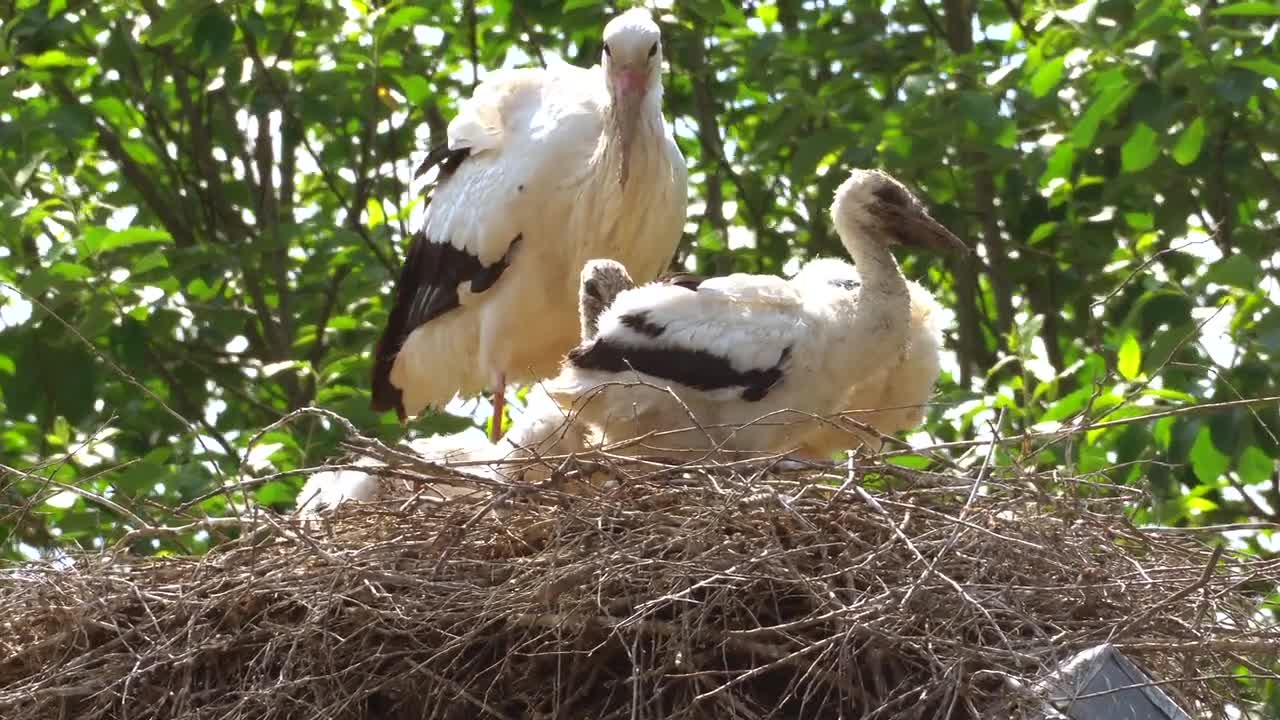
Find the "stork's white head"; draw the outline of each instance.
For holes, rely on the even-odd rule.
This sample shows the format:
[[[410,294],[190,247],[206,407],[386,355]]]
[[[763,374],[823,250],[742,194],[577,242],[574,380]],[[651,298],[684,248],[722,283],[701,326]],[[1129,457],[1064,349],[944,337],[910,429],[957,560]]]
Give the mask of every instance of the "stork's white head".
[[[629,105],[633,108],[659,85],[662,54],[660,29],[646,9],[634,8],[616,17],[605,26],[603,37],[602,65],[605,69],[609,90],[614,103],[624,107]]]
[[[662,53],[660,30],[648,11],[642,8],[635,8],[616,17],[605,26],[603,38],[602,63],[610,96],[613,139],[620,144],[619,182],[625,187],[629,174],[631,146],[641,125],[641,115],[651,108],[656,108],[661,98],[660,80]]]
[[[929,214],[923,203],[900,182],[887,173],[879,170],[853,170],[848,179],[837,188],[831,210],[831,214],[841,238],[863,237],[888,244],[900,244],[934,250],[953,250],[968,252],[967,246]]]

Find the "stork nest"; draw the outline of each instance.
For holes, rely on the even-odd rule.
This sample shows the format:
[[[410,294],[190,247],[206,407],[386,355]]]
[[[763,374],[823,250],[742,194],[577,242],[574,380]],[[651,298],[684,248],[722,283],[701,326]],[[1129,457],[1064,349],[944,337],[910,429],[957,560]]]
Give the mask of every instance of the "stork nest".
[[[782,470],[767,461],[730,466],[596,465],[597,483],[568,492],[555,482],[488,500],[464,499],[404,506],[354,504],[311,524],[263,513],[255,527],[202,558],[79,557],[72,568],[27,566],[0,580],[0,716],[7,718],[551,718],[980,718],[1021,716],[1035,679],[1077,651],[1108,641],[1145,669],[1194,717],[1222,717],[1248,693],[1232,673],[1273,673],[1280,637],[1264,601],[1280,579],[1280,563],[1224,553],[1189,533],[1140,530],[1123,515],[1126,489],[1057,479],[1051,488],[1033,479],[931,474],[885,464]]]

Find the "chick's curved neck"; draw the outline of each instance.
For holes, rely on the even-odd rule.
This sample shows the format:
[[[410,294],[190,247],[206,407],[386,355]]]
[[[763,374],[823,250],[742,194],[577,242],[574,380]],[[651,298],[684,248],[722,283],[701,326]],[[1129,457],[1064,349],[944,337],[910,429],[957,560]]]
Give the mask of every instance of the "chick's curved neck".
[[[905,297],[908,292],[905,278],[888,244],[858,223],[851,223],[846,227],[841,229],[841,238],[854,263],[858,270],[864,293],[868,290],[874,293]]]
[[[910,317],[910,298],[907,283],[888,244],[858,223],[848,223],[839,229],[842,240],[856,266],[862,284],[849,310],[853,315],[839,333],[846,345],[840,361],[848,378],[855,384],[876,375],[884,366],[885,358],[894,357],[907,342]]]

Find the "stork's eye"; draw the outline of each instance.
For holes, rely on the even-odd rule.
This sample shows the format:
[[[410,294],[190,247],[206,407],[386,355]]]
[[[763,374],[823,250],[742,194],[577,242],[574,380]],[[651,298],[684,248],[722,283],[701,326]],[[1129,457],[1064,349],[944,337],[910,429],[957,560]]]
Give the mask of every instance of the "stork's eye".
[[[605,55],[611,57],[611,50],[607,43],[605,44],[604,45],[604,51]]]
[[[647,56],[651,58],[655,56],[658,48],[658,43],[655,42],[651,47]]]

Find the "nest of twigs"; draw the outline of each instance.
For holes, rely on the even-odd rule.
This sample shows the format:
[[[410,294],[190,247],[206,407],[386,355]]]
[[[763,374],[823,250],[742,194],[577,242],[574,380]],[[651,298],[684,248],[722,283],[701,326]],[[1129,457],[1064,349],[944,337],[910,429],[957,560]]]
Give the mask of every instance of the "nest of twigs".
[[[203,558],[134,561],[81,558],[73,569],[28,567],[0,580],[0,716],[7,718],[596,718],[978,718],[1015,716],[1021,688],[1079,650],[1108,641],[1146,670],[1194,717],[1223,716],[1242,696],[1232,672],[1272,672],[1280,633],[1263,623],[1262,596],[1275,588],[1280,566],[1216,551],[1193,534],[1135,529],[1124,517],[1118,489],[1056,479],[1052,493],[1029,479],[929,474],[883,465],[780,470],[768,461],[725,467],[608,466],[570,493],[554,482],[491,500],[475,498],[405,506],[348,505],[318,524],[274,517]]]

